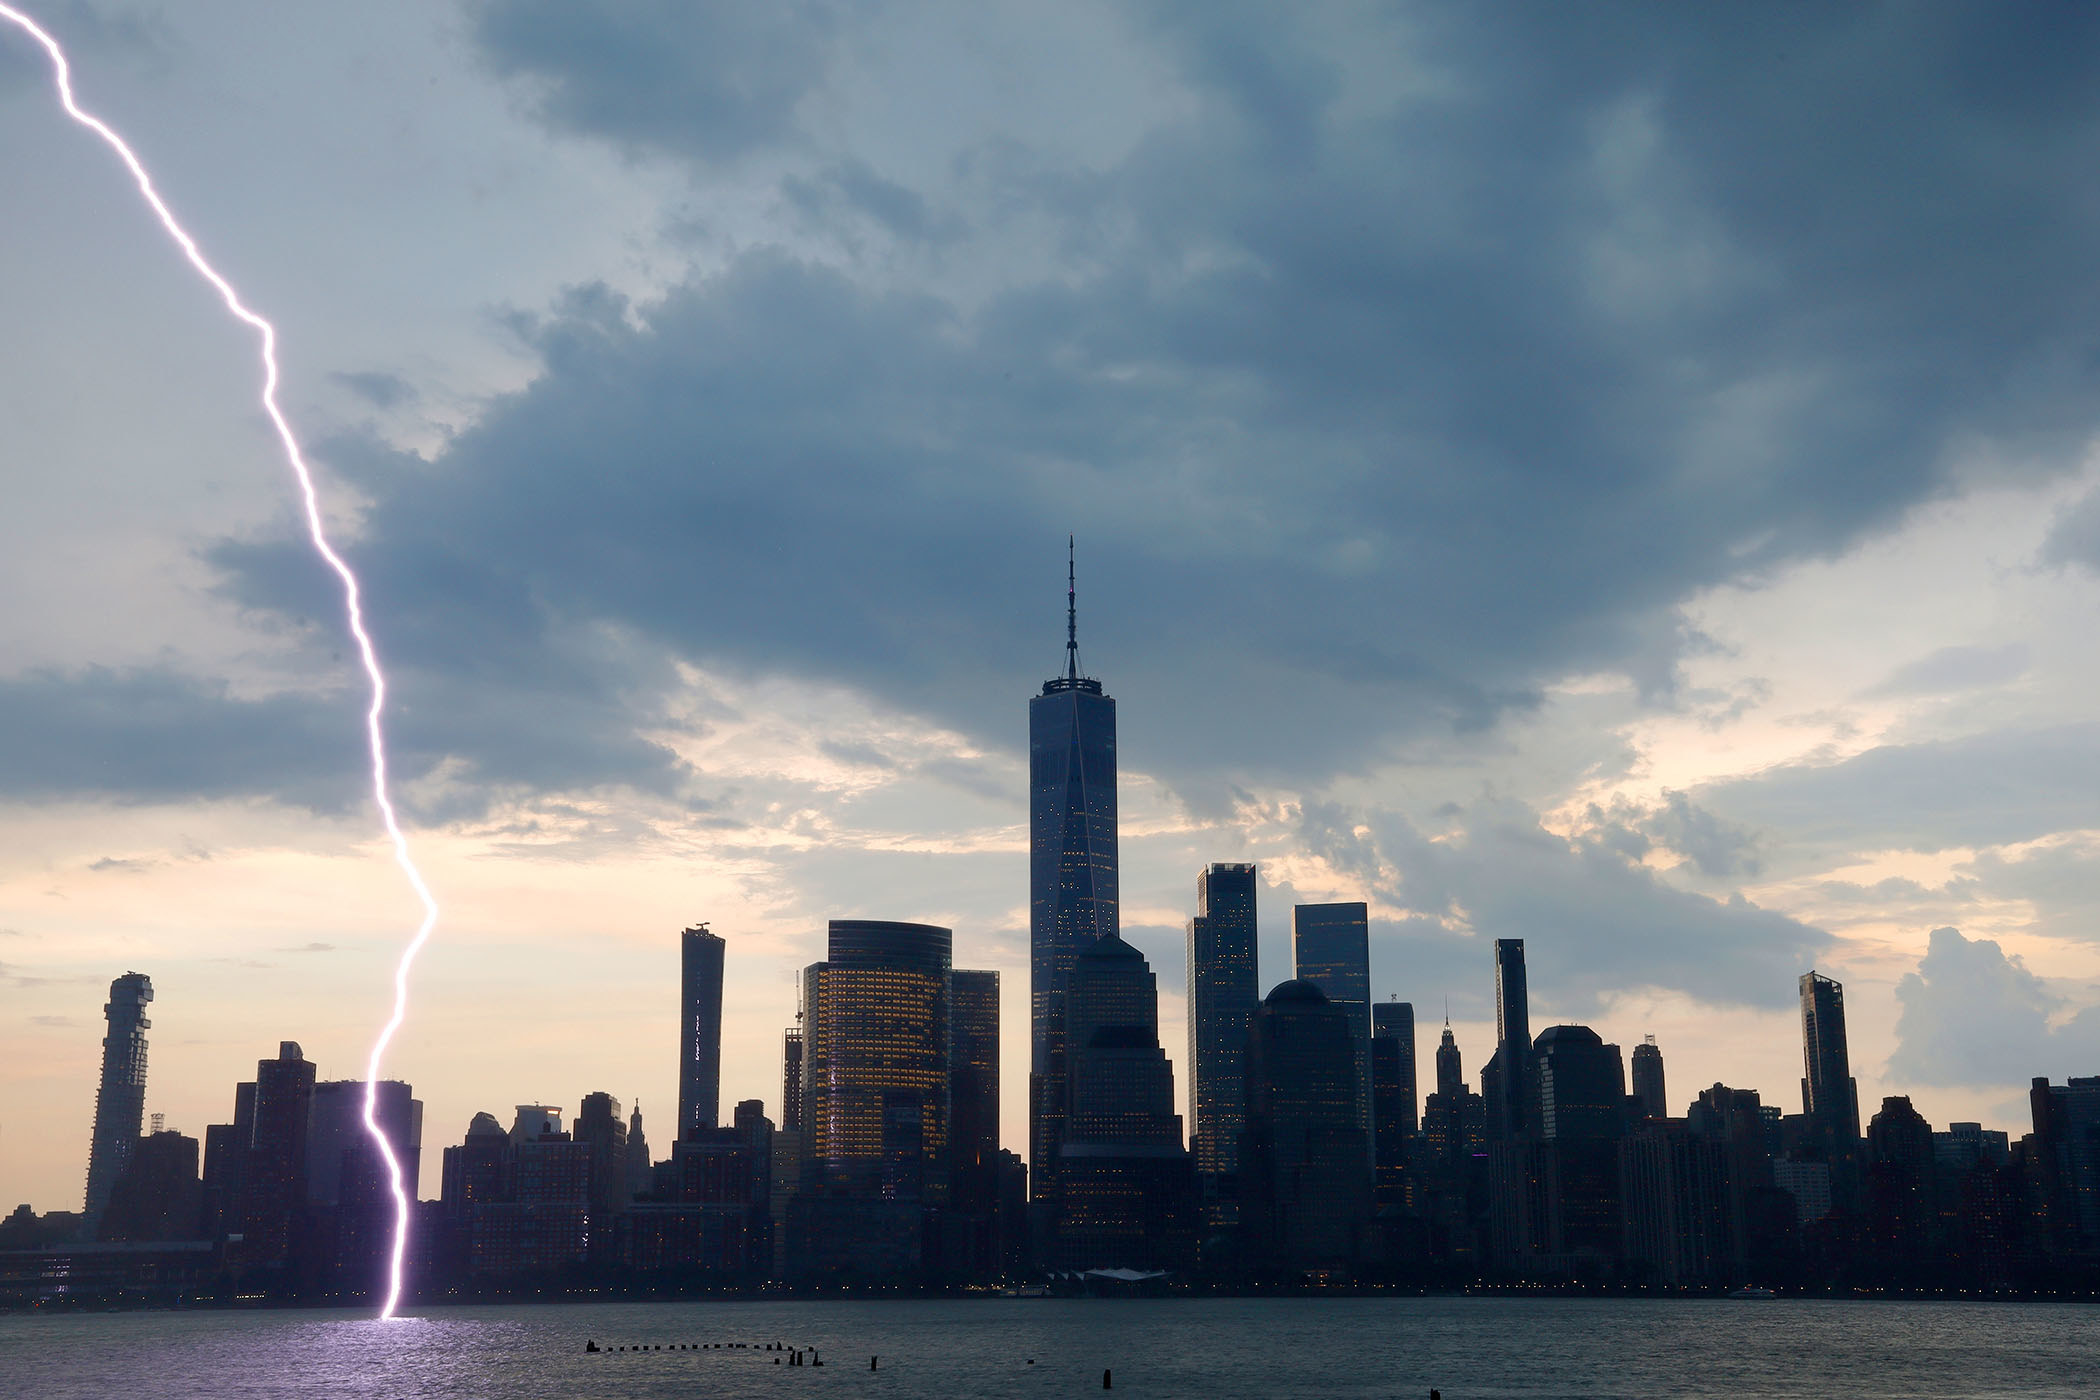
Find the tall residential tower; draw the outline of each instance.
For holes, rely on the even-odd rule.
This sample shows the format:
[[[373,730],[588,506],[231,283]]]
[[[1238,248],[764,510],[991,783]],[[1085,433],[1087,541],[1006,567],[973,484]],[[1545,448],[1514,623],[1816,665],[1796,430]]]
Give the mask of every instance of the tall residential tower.
[[[1799,986],[1803,1031],[1805,1072],[1802,1084],[1803,1111],[1828,1147],[1846,1148],[1861,1136],[1856,1083],[1850,1073],[1842,984],[1811,971],[1801,977]]]
[[[105,1011],[108,1027],[104,1040],[100,1084],[97,1096],[87,1180],[85,1223],[90,1237],[139,1138],[142,1124],[147,1056],[146,1031],[151,1024],[143,1012],[154,997],[149,976],[129,971],[112,982]]]
[[[686,1141],[696,1130],[719,1125],[721,1024],[725,943],[702,923],[685,930],[682,935],[680,1020],[679,1107],[677,1138]]]

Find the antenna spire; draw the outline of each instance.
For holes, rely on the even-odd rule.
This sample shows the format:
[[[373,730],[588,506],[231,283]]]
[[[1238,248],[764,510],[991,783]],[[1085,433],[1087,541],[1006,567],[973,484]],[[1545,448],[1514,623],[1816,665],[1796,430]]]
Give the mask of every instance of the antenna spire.
[[[1076,637],[1076,536],[1068,536],[1068,679],[1077,681],[1079,674]]]

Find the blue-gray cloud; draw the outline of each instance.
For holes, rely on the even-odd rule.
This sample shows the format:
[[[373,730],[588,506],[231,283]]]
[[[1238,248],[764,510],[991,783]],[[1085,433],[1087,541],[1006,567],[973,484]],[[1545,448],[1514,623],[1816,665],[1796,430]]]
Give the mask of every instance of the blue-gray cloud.
[[[823,77],[836,19],[832,6],[810,0],[771,0],[763,5],[692,5],[673,0],[616,0],[578,5],[561,0],[480,0],[472,9],[474,36],[486,61],[500,74],[534,80],[538,113],[548,122],[638,151],[665,148],[705,162],[727,161],[785,138],[793,131],[796,106]]]
[[[1929,743],[1880,746],[1833,765],[1792,764],[1701,788],[1700,802],[1738,824],[1782,834],[1788,846],[1932,851],[2026,841],[2059,831],[2100,826],[2100,725],[2081,724],[2040,730],[2006,730]]]
[[[1838,550],[1950,486],[1950,445],[2091,428],[2096,210],[2078,191],[2100,145],[2100,54],[2073,10],[2008,27],[1981,10],[1865,7],[1826,12],[1443,10],[1334,19],[1325,33],[1270,7],[1166,6],[1133,10],[1130,33],[1194,105],[1138,134],[1123,158],[1093,167],[1019,141],[958,138],[954,188],[940,196],[893,180],[876,154],[813,150],[782,187],[852,201],[857,216],[907,239],[956,201],[997,214],[951,226],[996,286],[987,296],[858,275],[757,245],[641,306],[587,286],[522,326],[543,370],[424,462],[347,442],[327,454],[373,501],[358,550],[399,676],[405,772],[458,756],[483,780],[543,787],[617,780],[677,788],[671,756],[636,737],[671,684],[670,659],[841,682],[1000,746],[1016,742],[1018,696],[1058,663],[1061,537],[1081,534],[1083,647],[1124,705],[1125,760],[1192,790],[1244,778],[1312,785],[1387,757],[1399,740],[1486,726],[1570,670],[1624,669],[1665,704],[1684,639],[1672,609],[1692,591]],[[475,41],[560,130],[690,160],[699,174],[764,145],[800,152],[795,113],[855,34],[823,9],[488,2],[474,10]],[[298,540],[235,541],[215,551],[231,594],[258,611],[333,618]],[[1342,96],[1343,59],[1368,53],[1433,79]],[[1022,216],[1061,231],[1051,247],[999,242]],[[1732,857],[1678,832],[1717,871]]]

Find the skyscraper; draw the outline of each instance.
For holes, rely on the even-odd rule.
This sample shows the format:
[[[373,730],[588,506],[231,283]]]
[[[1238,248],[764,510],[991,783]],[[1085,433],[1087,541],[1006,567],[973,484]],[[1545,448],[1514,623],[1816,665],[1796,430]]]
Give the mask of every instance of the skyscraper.
[[[1296,906],[1293,915],[1294,978],[1319,986],[1330,1004],[1347,1018],[1355,1050],[1356,1082],[1358,1089],[1358,1124],[1369,1143],[1373,1127],[1371,1108],[1370,1065],[1371,1016],[1367,905],[1361,901]]]
[[[1842,987],[1838,982],[1810,971],[1799,982],[1803,1030],[1805,1069],[1802,1085],[1803,1111],[1828,1150],[1845,1151],[1861,1137],[1856,1082],[1850,1073]]]
[[[1370,1063],[1376,1196],[1380,1205],[1409,1205],[1409,1169],[1410,1140],[1418,1129],[1413,1004],[1393,1000],[1374,1004]]]
[[[1481,1077],[1490,1137],[1507,1139],[1522,1135],[1531,1128],[1530,1100],[1532,1085],[1530,1059],[1532,1042],[1529,1030],[1528,989],[1523,939],[1496,939],[1494,946],[1496,983],[1497,1047]]]
[[[84,1227],[90,1239],[141,1134],[147,1057],[145,1005],[154,999],[149,976],[129,971],[112,982],[105,1012],[108,1028],[103,1043],[101,1075],[97,1096],[86,1192]]]
[[[717,1126],[719,1121],[721,1021],[725,943],[702,923],[682,933],[680,1083],[678,1137],[683,1139],[699,1128]]]
[[[1357,1117],[1356,1036],[1348,1015],[1309,980],[1292,980],[1273,988],[1252,1020],[1246,1068],[1248,1095],[1247,1123],[1241,1154],[1242,1222],[1256,1262],[1293,1269],[1347,1267],[1354,1259],[1372,1212],[1372,1176],[1365,1133]]]
[[[951,975],[950,1051],[951,1159],[959,1192],[967,1185],[971,1200],[959,1203],[970,1209],[990,1209],[999,1133],[999,974],[994,971],[954,970]]]
[[[1390,1040],[1396,1045],[1393,1054],[1396,1078],[1394,1090],[1400,1115],[1400,1125],[1405,1133],[1414,1133],[1418,1126],[1418,1094],[1414,1008],[1411,1003],[1394,1000],[1373,1005],[1373,1041]],[[1373,1114],[1379,1130],[1385,1127],[1382,1115]]]
[[[1642,1116],[1652,1119],[1668,1118],[1663,1058],[1653,1036],[1648,1034],[1641,1045],[1634,1046],[1631,1057],[1631,1085],[1633,1097],[1639,1101]]]
[[[1054,1196],[1056,1159],[1066,1098],[1065,986],[1079,952],[1096,939],[1119,931],[1115,704],[1098,681],[1081,675],[1076,638],[1076,576],[1068,560],[1067,673],[1049,680],[1030,702],[1031,1049],[1030,1070],[1030,1163],[1035,1196]]]
[[[648,1194],[653,1188],[653,1164],[644,1129],[641,1109],[637,1100],[629,1118],[626,1143],[626,1185],[629,1200]]]
[[[1229,1226],[1237,1217],[1237,1194],[1232,1178],[1238,1167],[1239,1140],[1245,1124],[1244,1058],[1249,1018],[1259,1005],[1256,915],[1257,871],[1253,864],[1212,864],[1197,876],[1197,911],[1187,928],[1187,1008],[1190,1146],[1211,1226]]]
[[[355,1164],[367,1159],[383,1179],[385,1170],[363,1120],[366,1085],[364,1081],[327,1081],[314,1083],[308,1114],[306,1200],[312,1204],[334,1205],[340,1200],[347,1156]],[[406,1082],[380,1081],[375,1114],[401,1167],[404,1188],[414,1200],[418,1191],[423,1106]]]
[[[247,1156],[239,1230],[243,1233],[242,1255],[250,1263],[268,1266],[289,1264],[296,1238],[295,1223],[306,1196],[308,1118],[315,1080],[315,1065],[305,1060],[297,1042],[284,1041],[275,1060],[260,1060],[255,1084],[252,1135]]]
[[[864,1195],[879,1195],[885,1173],[897,1175],[900,1134],[908,1132],[925,1165],[921,1177],[936,1194],[944,1189],[949,1118],[950,930],[930,925],[870,920],[833,920],[829,925],[828,959],[803,969],[805,1160],[809,1174],[826,1187]]]
[[[1092,942],[1076,959],[1068,981],[1069,1097],[1058,1166],[1059,1188],[1056,1257],[1067,1267],[1176,1267],[1184,1264],[1193,1238],[1194,1178],[1175,1107],[1171,1068],[1158,1039],[1156,980],[1141,952],[1114,934]]]
[[[802,1028],[798,1025],[783,1031],[783,1089],[781,1130],[798,1131],[803,1125],[803,1058],[804,1044]]]
[[[588,1248],[593,1257],[610,1259],[615,1235],[614,1218],[626,1209],[630,1201],[627,1162],[628,1140],[626,1123],[622,1120],[619,1100],[603,1091],[586,1094],[581,1101],[573,1133],[576,1142],[588,1145],[590,1162]]]

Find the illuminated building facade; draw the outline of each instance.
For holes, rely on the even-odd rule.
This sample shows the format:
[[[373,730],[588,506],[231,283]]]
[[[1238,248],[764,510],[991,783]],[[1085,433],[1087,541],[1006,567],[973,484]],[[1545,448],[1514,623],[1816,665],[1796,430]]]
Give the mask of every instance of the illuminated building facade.
[[[925,924],[864,920],[837,920],[830,922],[828,958],[803,970],[803,1017],[805,1172],[817,1185],[854,1194],[880,1195],[885,1174],[885,1138],[894,1150],[909,1127],[929,1195],[944,1195],[948,1148],[951,931]],[[895,1178],[899,1165],[892,1150],[887,1174]]]

